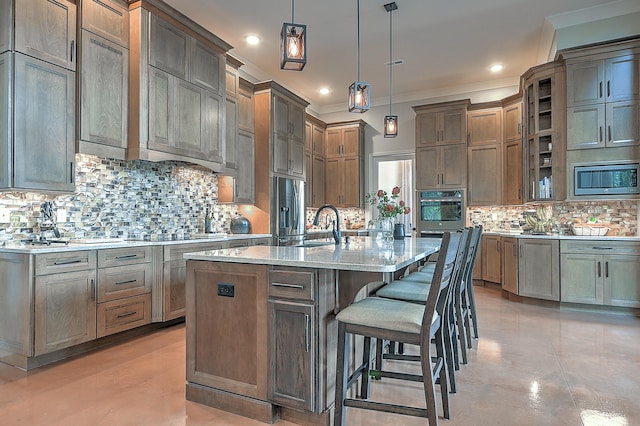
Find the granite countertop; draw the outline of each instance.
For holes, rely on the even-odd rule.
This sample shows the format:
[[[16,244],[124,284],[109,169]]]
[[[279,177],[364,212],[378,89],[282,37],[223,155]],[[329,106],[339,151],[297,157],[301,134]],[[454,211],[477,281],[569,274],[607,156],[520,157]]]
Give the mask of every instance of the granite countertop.
[[[634,236],[587,236],[565,235],[547,235],[518,233],[507,231],[496,230],[492,231],[483,232],[483,234],[490,235],[498,235],[508,237],[532,239],[548,239],[571,240],[586,240],[609,241],[625,241],[640,242],[640,237]]]
[[[69,244],[52,243],[51,245],[32,245],[28,243],[16,242],[10,242],[0,247],[0,252],[28,253],[33,254],[41,254],[54,252],[73,251],[118,248],[127,247],[156,246],[223,241],[227,241],[243,239],[271,238],[271,234],[197,234],[193,238],[182,240],[158,241],[145,241],[103,238],[69,240]]]
[[[399,241],[394,241],[392,245],[380,247],[372,237],[351,237],[349,244],[343,243],[339,246],[329,245],[315,247],[277,246],[255,246],[239,248],[204,251],[184,254],[185,259],[237,263],[260,264],[343,270],[374,272],[394,272],[437,251],[440,243],[440,239],[419,239],[409,238]]]

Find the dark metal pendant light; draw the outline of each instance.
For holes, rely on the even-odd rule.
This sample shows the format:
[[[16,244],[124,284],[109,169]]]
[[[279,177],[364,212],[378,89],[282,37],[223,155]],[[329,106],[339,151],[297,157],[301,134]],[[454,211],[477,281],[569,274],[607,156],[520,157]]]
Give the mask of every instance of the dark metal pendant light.
[[[368,111],[370,108],[370,87],[369,83],[360,81],[360,12],[360,1],[357,0],[357,80],[349,86],[348,107],[349,112],[357,112],[362,113]]]
[[[289,70],[302,71],[307,61],[306,36],[306,25],[294,23],[294,0],[292,0],[291,12],[292,14],[291,23],[284,23],[281,30],[280,39],[281,60],[280,63],[281,69]]]
[[[398,134],[398,119],[397,115],[392,115],[392,71],[393,67],[392,46],[392,12],[398,9],[397,3],[393,2],[384,5],[385,9],[389,14],[389,64],[388,62],[389,70],[389,113],[384,120],[384,138],[395,138]]]

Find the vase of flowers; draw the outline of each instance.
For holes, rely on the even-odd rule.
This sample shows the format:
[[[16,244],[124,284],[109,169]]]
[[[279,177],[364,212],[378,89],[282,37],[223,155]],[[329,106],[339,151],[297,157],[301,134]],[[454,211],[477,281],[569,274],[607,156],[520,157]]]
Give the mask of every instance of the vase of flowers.
[[[404,224],[400,223],[396,223],[399,215],[404,214],[409,214],[411,210],[405,203],[404,200],[400,200],[400,188],[396,186],[392,190],[390,195],[385,190],[379,189],[377,192],[365,194],[365,201],[372,206],[376,207],[378,211],[379,231],[377,238],[381,238],[391,243],[395,239],[404,239]]]

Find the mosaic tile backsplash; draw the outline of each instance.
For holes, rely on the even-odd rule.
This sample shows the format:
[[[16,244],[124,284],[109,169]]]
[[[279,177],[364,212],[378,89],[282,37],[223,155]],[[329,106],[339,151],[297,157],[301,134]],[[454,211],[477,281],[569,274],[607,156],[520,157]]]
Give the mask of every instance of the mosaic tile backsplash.
[[[639,201],[635,200],[627,201],[570,202],[516,206],[502,206],[479,208],[467,208],[467,224],[483,224],[484,229],[494,231],[514,229],[521,230],[525,224],[524,217],[524,211],[534,212],[537,207],[550,205],[552,209],[552,221],[554,225],[554,230],[560,234],[571,235],[571,224],[585,224],[594,219],[596,224],[605,226],[610,229],[607,235],[612,236],[638,236],[638,221]]]
[[[123,161],[78,154],[76,158],[76,191],[72,194],[57,195],[23,192],[0,193],[0,241],[25,239],[42,232],[49,239],[53,231],[47,230],[40,213],[40,207],[45,200],[53,202],[57,225],[63,238],[93,238],[114,237],[130,239],[159,241],[190,238],[204,231],[204,216],[208,207],[213,215],[213,232],[228,232],[230,221],[237,213],[237,205],[218,203],[217,176],[212,172],[186,163],[170,162]],[[585,223],[591,219],[610,228],[609,235],[638,236],[638,200],[629,201],[552,203],[553,220],[559,233],[570,234],[570,223]],[[471,224],[482,223],[487,230],[523,229],[525,211],[534,211],[537,205],[472,208],[467,209],[467,222]],[[366,229],[365,211],[361,209],[340,209],[342,229]],[[333,214],[327,211],[322,214],[319,227],[311,227],[310,231],[324,229],[327,223],[325,216]],[[309,208],[306,213],[307,223],[312,223],[316,209]]]
[[[0,193],[0,240],[24,239],[41,232],[42,219],[40,213],[40,205],[45,201],[53,201],[57,225],[63,238],[79,238],[114,237],[139,240],[163,240],[186,239],[198,233],[204,232],[204,218],[207,207],[213,215],[213,232],[228,232],[230,220],[237,214],[236,205],[218,204],[217,177],[213,172],[184,163],[170,162],[123,161],[76,154],[76,189],[74,194],[55,195],[21,192]]]

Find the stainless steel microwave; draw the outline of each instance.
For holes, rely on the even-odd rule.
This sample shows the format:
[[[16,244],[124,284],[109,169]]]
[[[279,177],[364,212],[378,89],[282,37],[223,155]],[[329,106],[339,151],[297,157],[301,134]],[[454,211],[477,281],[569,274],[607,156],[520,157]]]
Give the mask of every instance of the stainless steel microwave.
[[[574,167],[574,193],[576,196],[583,195],[605,195],[628,194],[639,194],[638,181],[638,174],[640,167],[639,163],[628,163],[626,164],[612,164],[601,165],[593,164]]]

